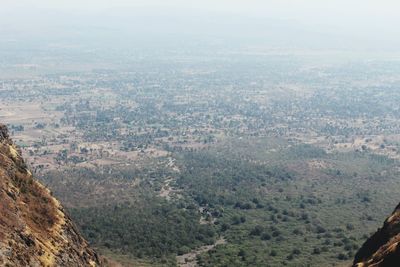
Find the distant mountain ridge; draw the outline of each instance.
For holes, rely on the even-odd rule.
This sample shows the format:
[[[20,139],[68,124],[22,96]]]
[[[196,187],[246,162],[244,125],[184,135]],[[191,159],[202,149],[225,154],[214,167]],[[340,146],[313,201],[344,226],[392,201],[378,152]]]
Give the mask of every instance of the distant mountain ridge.
[[[378,229],[376,233],[371,236],[363,245],[356,254],[353,265],[355,267],[393,267],[400,266],[400,203],[390,216],[385,221],[382,228]]]
[[[83,239],[57,199],[52,196],[49,190],[33,178],[24,161],[19,150],[11,140],[6,126],[0,123],[0,266],[103,266],[102,262],[96,252],[90,248],[87,242]]]

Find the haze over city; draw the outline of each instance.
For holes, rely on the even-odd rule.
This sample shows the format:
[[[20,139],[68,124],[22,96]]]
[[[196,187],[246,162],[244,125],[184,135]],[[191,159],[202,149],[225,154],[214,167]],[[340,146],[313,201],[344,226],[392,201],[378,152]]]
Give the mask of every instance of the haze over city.
[[[252,267],[309,266],[400,267],[400,105],[400,1],[343,0],[162,0],[1,0],[0,9],[0,267],[61,267],[68,266],[133,267]]]

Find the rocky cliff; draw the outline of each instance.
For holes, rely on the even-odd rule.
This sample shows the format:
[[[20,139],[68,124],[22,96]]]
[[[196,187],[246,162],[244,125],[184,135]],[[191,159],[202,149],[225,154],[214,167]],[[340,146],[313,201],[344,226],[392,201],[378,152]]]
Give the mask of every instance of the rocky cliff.
[[[51,194],[49,190],[33,178],[24,161],[19,150],[11,140],[6,127],[0,124],[0,266],[98,266],[102,265],[98,256],[88,245],[86,241],[82,238],[61,205]]]
[[[399,204],[389,218],[387,218],[382,227],[365,242],[355,256],[354,262],[353,266],[362,267],[374,267],[391,266],[395,267],[400,266],[400,204]]]

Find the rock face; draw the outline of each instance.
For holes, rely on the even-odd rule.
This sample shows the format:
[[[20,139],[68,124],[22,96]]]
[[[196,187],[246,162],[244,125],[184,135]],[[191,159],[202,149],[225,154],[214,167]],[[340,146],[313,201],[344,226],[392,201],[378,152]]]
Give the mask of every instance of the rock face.
[[[0,124],[0,266],[44,266],[48,267],[55,266],[103,266],[97,254],[89,247],[87,242],[82,238],[58,201],[51,195],[50,191],[33,178],[22,158],[19,150],[10,139],[6,126]]]
[[[389,218],[386,219],[382,228],[381,228],[365,242],[355,256],[354,262],[353,266],[360,267],[372,267],[391,266],[395,267],[400,266],[400,204],[399,204]]]

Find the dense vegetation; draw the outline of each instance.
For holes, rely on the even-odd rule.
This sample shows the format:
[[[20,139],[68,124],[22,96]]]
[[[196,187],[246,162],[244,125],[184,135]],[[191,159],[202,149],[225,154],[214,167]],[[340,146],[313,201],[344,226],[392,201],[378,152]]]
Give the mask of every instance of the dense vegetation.
[[[184,254],[199,246],[213,243],[217,238],[224,237],[226,244],[219,245],[214,249],[198,256],[200,266],[263,266],[267,263],[271,266],[295,266],[311,264],[325,264],[350,260],[365,238],[368,231],[373,231],[381,218],[390,212],[390,205],[386,208],[380,208],[381,203],[394,203],[398,200],[389,197],[400,188],[396,182],[397,169],[394,160],[367,152],[327,153],[316,147],[304,144],[284,146],[277,140],[250,139],[243,140],[230,140],[212,148],[191,152],[181,152],[175,155],[181,172],[173,174],[174,179],[171,186],[178,190],[180,197],[167,201],[157,196],[159,189],[155,178],[143,178],[154,182],[148,184],[149,191],[137,193],[133,202],[108,205],[104,203],[95,207],[71,209],[71,213],[85,235],[95,245],[122,254],[132,255],[138,258],[149,259],[154,263],[175,265],[174,255]],[[242,151],[249,144],[257,144],[258,150]],[[283,147],[271,152],[271,147]],[[204,223],[199,224],[200,215]]]
[[[206,244],[213,244],[216,234],[213,228],[207,225],[201,225],[198,223],[199,219],[199,215],[193,206],[184,206],[184,203],[171,204],[155,199],[146,199],[135,205],[128,205],[124,204],[109,206],[102,206],[90,208],[76,209],[70,210],[73,216],[81,227],[84,235],[95,245],[119,252],[123,254],[129,254],[139,258],[152,258],[161,263],[168,264],[172,264],[176,261],[173,255],[186,253],[196,247]]]

